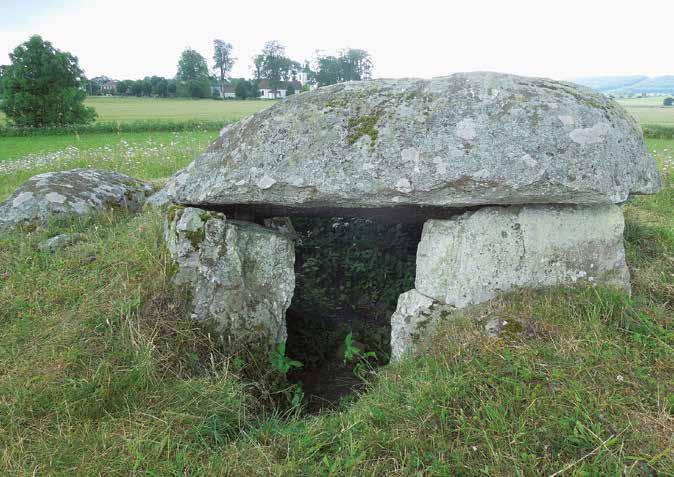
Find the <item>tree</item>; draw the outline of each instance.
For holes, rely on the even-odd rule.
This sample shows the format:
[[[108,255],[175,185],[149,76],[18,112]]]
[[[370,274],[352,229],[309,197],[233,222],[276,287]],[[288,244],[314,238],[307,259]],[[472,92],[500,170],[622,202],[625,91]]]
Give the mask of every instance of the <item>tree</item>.
[[[236,98],[244,100],[248,98],[248,88],[246,80],[241,80],[236,82],[235,90],[235,94]]]
[[[141,80],[135,80],[137,81],[133,81],[130,90],[131,94],[138,97],[142,96],[143,90],[143,81]]]
[[[168,85],[167,87],[168,95],[175,96],[177,95],[177,81],[174,79],[170,79],[168,80],[167,81]]]
[[[258,86],[257,81],[253,80],[247,80],[243,78],[233,79],[231,81],[234,86],[235,92],[235,96],[239,99],[257,98],[259,95],[259,90]]]
[[[96,117],[95,109],[84,106],[86,78],[79,66],[77,58],[69,53],[54,48],[50,42],[44,41],[40,36],[34,35],[26,42],[18,46],[10,55],[11,64],[6,68],[2,78],[3,85],[2,108],[11,124],[18,126],[42,127],[55,125],[82,124],[93,122]]]
[[[151,96],[153,88],[152,82],[150,78],[149,77],[145,77],[141,82],[142,91],[142,95],[145,96]]]
[[[161,97],[167,97],[169,92],[168,88],[169,84],[165,78],[161,78],[153,84],[152,94]]]
[[[215,69],[219,74],[220,87],[221,91],[221,95],[224,99],[226,80],[236,60],[232,56],[233,45],[222,40],[216,39],[214,42],[214,55]]]
[[[132,80],[124,80],[119,82],[117,86],[117,90],[118,94],[132,94],[132,89],[135,82]]]
[[[372,64],[371,57],[367,51],[360,49],[347,49],[340,52],[339,58],[342,65],[344,81],[357,81],[369,79],[371,78]]]
[[[663,106],[673,106],[674,104],[674,98],[670,97],[666,97],[663,102]]]
[[[211,97],[211,90],[209,78],[209,71],[204,57],[194,50],[188,48],[184,50],[179,61],[178,72],[176,78],[178,80],[177,91],[178,96],[197,98],[202,98]]]
[[[88,80],[87,83],[87,93],[90,95],[100,95],[101,91],[101,86],[99,82],[94,80]]]
[[[188,48],[182,52],[178,66],[178,70],[176,78],[180,81],[197,81],[209,78],[208,67],[203,56],[193,49]]]
[[[324,86],[338,83],[343,81],[342,68],[339,59],[334,56],[322,56],[317,58],[317,67],[315,72],[313,72],[308,76],[319,86]]]
[[[277,90],[280,86],[282,82],[289,81],[292,77],[292,75],[300,70],[300,64],[285,56],[285,49],[281,44],[276,41],[268,41],[265,45],[261,53],[254,57],[255,73],[256,80],[266,79],[273,90]]]
[[[8,67],[7,65],[0,65],[0,97],[1,99],[4,90],[3,83],[2,79],[5,72]]]
[[[317,55],[315,71],[309,73],[310,78],[319,86],[323,86],[348,81],[355,81],[369,79],[371,78],[372,64],[371,57],[367,51],[359,49],[347,49],[339,52],[338,56],[322,55]]]
[[[177,88],[176,95],[180,97],[203,98],[208,98],[212,97],[210,81],[206,79],[204,80],[197,80],[181,81],[177,83]]]

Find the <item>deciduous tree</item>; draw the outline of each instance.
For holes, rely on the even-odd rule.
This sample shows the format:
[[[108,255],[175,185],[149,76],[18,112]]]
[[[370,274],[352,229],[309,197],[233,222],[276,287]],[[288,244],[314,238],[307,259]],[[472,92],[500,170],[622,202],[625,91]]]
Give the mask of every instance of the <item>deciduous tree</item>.
[[[182,52],[178,66],[178,70],[176,78],[180,81],[200,80],[207,79],[209,74],[205,58],[195,50],[188,48]]]
[[[10,55],[11,64],[6,68],[2,76],[3,92],[1,109],[5,112],[11,124],[18,126],[44,127],[44,126],[91,123],[96,117],[95,109],[84,106],[86,78],[79,66],[77,58],[68,52],[63,52],[53,47],[51,43],[35,35],[26,42],[18,46]]]
[[[255,73],[256,80],[266,79],[273,90],[277,90],[282,82],[289,81],[294,73],[298,72],[301,68],[299,63],[290,59],[286,55],[285,49],[278,41],[268,41],[265,45],[261,53],[254,57]]]
[[[214,55],[215,69],[219,76],[221,95],[224,99],[225,92],[226,80],[234,64],[235,60],[232,55],[233,45],[217,38],[214,42]]]
[[[211,93],[208,68],[205,58],[193,49],[187,48],[181,55],[178,66],[178,72],[175,78],[178,80],[177,91],[177,95],[196,98],[202,98],[211,97]]]
[[[315,63],[315,70],[310,73],[310,78],[319,86],[323,86],[348,81],[354,81],[370,79],[372,70],[372,62],[371,57],[367,51],[360,49],[346,49],[339,52],[337,56],[318,54]]]

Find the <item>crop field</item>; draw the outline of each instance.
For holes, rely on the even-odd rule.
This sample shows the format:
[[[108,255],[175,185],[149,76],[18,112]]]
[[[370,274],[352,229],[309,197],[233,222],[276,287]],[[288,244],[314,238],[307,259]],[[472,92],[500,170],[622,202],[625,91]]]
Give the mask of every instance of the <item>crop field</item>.
[[[622,99],[616,100],[623,106],[635,117],[640,124],[651,124],[674,125],[674,107],[667,107],[663,106],[663,101],[666,97],[663,96],[659,97],[634,98]]]
[[[271,106],[276,101],[266,100],[252,100],[246,101],[234,100],[220,101],[208,99],[154,98],[120,97],[87,97],[85,104],[94,108],[98,114],[97,122],[132,122],[141,120],[146,121],[217,120],[229,121],[237,120],[243,117]],[[5,119],[4,115],[0,111],[0,124],[4,123]]]

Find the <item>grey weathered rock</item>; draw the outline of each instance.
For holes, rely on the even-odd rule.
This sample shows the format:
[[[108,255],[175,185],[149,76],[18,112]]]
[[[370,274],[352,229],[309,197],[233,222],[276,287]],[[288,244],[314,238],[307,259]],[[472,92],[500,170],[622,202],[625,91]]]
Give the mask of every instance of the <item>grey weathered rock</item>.
[[[547,203],[602,204],[625,202],[629,194],[655,193],[660,187],[656,165],[644,146],[641,131],[633,119],[616,102],[587,88],[556,81],[492,73],[468,73],[428,80],[410,79],[344,83],[296,95],[224,129],[218,139],[200,157],[177,176],[171,193],[176,203],[224,207],[231,204],[255,206],[272,215],[306,214],[308,209],[347,209],[413,206],[460,207],[480,205]]]
[[[395,313],[391,316],[391,361],[399,361],[405,354],[417,351],[417,346],[423,338],[432,335],[435,329],[441,320],[440,315],[448,316],[452,308],[444,306],[430,298],[421,294],[414,289],[400,295]]]
[[[143,204],[147,196],[154,192],[151,185],[123,174],[109,171],[90,169],[74,169],[65,171],[40,174],[32,177],[20,187],[6,200],[0,204],[0,232],[7,231],[21,224],[44,224],[52,217],[60,217],[81,216],[89,213],[118,207],[136,210]]]
[[[164,187],[158,191],[150,196],[145,202],[147,206],[155,207],[159,208],[167,206],[171,204],[171,201],[166,189]]]
[[[161,188],[146,200],[146,205],[151,207],[162,208],[166,207],[172,204],[172,200],[171,199],[176,185],[175,182],[176,177],[181,174],[182,170],[180,170],[162,184]]]
[[[430,220],[426,222],[417,252],[415,289],[400,296],[397,309],[392,318],[392,359],[397,360],[407,353],[415,351],[424,337],[431,333],[441,316],[451,310],[484,302],[502,293],[522,288],[533,289],[581,284],[601,284],[613,286],[629,292],[630,284],[623,243],[624,222],[621,209],[616,205],[593,206],[532,206],[487,207],[460,215],[450,220]]]
[[[519,288],[539,288],[583,282],[608,284],[629,292],[630,285],[623,244],[624,223],[621,209],[614,205],[600,206],[532,206],[488,207],[466,213],[451,220],[430,220],[425,223],[417,254],[417,265],[415,287],[420,293],[446,304],[461,307],[486,301],[500,293]]]
[[[195,208],[174,207],[169,208],[165,232],[167,246],[179,269],[173,279],[175,284],[187,289],[191,297],[188,314],[190,318],[211,324],[220,335],[234,346],[261,345],[265,347],[271,347],[286,340],[285,313],[291,302],[295,285],[294,264],[294,243],[283,233],[251,223],[228,220],[223,214]]]
[[[43,252],[48,252],[52,253],[58,250],[69,246],[73,244],[81,241],[87,238],[82,234],[60,234],[45,240],[38,243],[38,249]]]
[[[497,338],[503,331],[509,323],[501,317],[495,317],[488,320],[484,325],[484,329],[487,335],[493,338]]]

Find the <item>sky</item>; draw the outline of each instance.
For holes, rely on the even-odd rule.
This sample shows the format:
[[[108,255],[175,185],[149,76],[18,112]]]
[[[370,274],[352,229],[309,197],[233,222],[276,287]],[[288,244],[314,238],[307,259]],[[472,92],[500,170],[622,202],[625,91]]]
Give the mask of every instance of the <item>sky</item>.
[[[197,49],[212,66],[213,39],[218,38],[233,43],[236,61],[232,77],[251,77],[252,58],[268,40],[276,40],[285,46],[288,56],[300,62],[315,57],[317,49],[330,54],[347,47],[366,49],[373,56],[373,77],[435,77],[463,71],[485,70],[563,79],[585,76],[640,74],[652,76],[674,74],[674,36],[668,24],[674,16],[674,0],[642,0],[628,3],[615,0],[406,0],[310,0],[272,1],[192,0],[181,2],[149,0],[0,0],[0,64],[9,63],[9,53],[33,34],[40,34],[57,48],[75,54],[88,77],[104,75],[117,79],[135,79],[153,75],[174,77],[180,52],[187,47]]]

